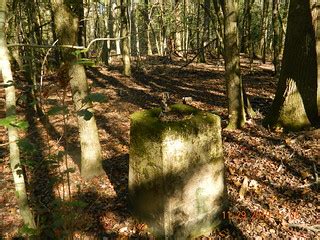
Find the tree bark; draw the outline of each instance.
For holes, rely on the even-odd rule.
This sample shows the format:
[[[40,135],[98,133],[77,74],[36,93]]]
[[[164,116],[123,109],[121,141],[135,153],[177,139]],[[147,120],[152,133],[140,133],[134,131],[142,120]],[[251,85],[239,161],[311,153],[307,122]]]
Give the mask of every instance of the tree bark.
[[[19,138],[17,128],[12,125],[8,127],[8,133],[10,153],[9,158],[15,186],[17,200],[22,218],[24,222],[29,228],[36,229],[36,226],[32,212],[28,204],[28,199],[26,189],[24,176],[22,173],[22,169],[20,159],[20,153],[18,145]],[[16,117],[16,103],[15,90],[11,68],[9,60],[9,56],[7,47],[6,42],[5,27],[6,15],[6,0],[1,0],[0,3],[0,56],[1,76],[0,76],[3,80],[5,86],[6,104],[6,117]]]
[[[279,76],[280,72],[280,35],[279,12],[279,0],[273,0],[272,5],[272,12],[273,32],[273,57],[274,71],[276,76]]]
[[[130,48],[129,37],[127,37],[122,40],[122,44],[121,48],[123,65],[123,74],[126,76],[131,76],[131,65],[130,52]],[[128,35],[129,31],[128,30],[128,20],[126,12],[127,6],[128,8],[127,3],[124,3],[124,0],[120,0],[120,4],[121,10],[120,9],[121,25],[121,37],[129,36]]]
[[[261,21],[261,25],[260,40],[260,45],[259,43],[260,48],[260,52],[263,64],[264,63],[266,62],[266,54],[267,36],[268,17],[269,4],[269,0],[263,0],[263,5]]]
[[[320,15],[319,10],[320,0],[311,0],[311,8],[312,12],[313,24],[315,30],[316,36],[316,43],[317,61],[317,99],[318,115],[319,117],[320,111]]]
[[[271,110],[265,120],[265,125],[273,127],[282,127],[289,130],[299,130],[311,125],[318,126],[319,122],[317,103],[317,63],[316,42],[314,29],[312,23],[312,19],[309,1],[291,0],[289,10],[287,29],[282,68],[276,94]]]
[[[228,107],[229,120],[228,129],[234,129],[242,127],[246,123],[244,104],[242,81],[240,74],[240,66],[239,43],[239,38],[237,20],[237,4],[235,0],[229,0],[227,1],[223,1],[224,23],[225,26],[224,29],[225,69],[225,75],[227,87]]]
[[[77,117],[79,128],[81,152],[81,175],[85,178],[91,178],[103,173],[101,150],[96,122],[93,115],[89,120],[79,114]],[[93,112],[91,103],[84,103],[83,101],[88,95],[89,90],[84,66],[78,63],[76,58],[69,49],[63,52],[63,58],[68,68],[68,75],[70,82],[75,110],[78,112],[81,110],[86,109],[91,112]],[[61,0],[54,0],[53,3],[55,15],[55,23],[57,35],[61,43],[61,44],[72,45],[76,45],[77,43],[78,20]]]

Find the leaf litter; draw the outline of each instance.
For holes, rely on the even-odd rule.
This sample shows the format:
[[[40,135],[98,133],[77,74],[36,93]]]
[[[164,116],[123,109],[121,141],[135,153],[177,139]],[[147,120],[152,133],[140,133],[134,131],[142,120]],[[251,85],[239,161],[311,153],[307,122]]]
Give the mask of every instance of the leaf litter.
[[[59,151],[66,152],[65,158],[59,160],[58,167],[50,170],[50,176],[56,179],[49,190],[46,182],[37,182],[39,190],[35,196],[31,196],[31,203],[36,213],[42,203],[42,208],[55,213],[53,219],[57,226],[52,233],[58,238],[68,235],[76,239],[153,239],[146,224],[135,220],[128,209],[128,177],[130,114],[136,111],[160,106],[162,93],[168,91],[171,103],[181,102],[184,97],[192,99],[188,104],[200,109],[218,114],[222,119],[222,126],[225,127],[227,122],[227,103],[223,67],[216,64],[215,59],[205,64],[192,63],[185,67],[183,62],[177,60],[168,64],[157,57],[150,57],[134,68],[133,77],[124,77],[121,73],[121,65],[118,61],[108,68],[104,67],[88,68],[87,73],[93,97],[99,100],[94,107],[103,152],[105,175],[86,181],[81,178],[79,172],[79,148],[76,118],[72,112],[70,88],[64,101],[68,103],[64,127],[62,114],[51,114],[48,119],[54,131],[48,131],[43,121],[39,118],[34,119],[33,131],[37,131],[39,135],[36,140],[44,158]],[[232,239],[251,238],[262,239],[269,238],[320,239],[319,231],[320,205],[319,185],[316,183],[320,169],[320,131],[314,129],[298,132],[268,131],[261,123],[271,104],[275,93],[276,81],[273,76],[271,64],[254,63],[254,72],[248,72],[245,61],[242,61],[242,74],[247,92],[257,115],[247,123],[243,129],[234,131],[222,130],[226,171],[226,180],[228,193],[229,209],[223,213],[224,225],[209,236],[202,236],[197,239]],[[20,234],[19,230],[23,226],[14,195],[14,187],[8,160],[7,139],[5,129],[0,126],[0,238],[9,239]],[[58,90],[46,98],[44,109],[48,112],[57,103],[62,106],[61,98],[64,90]],[[38,174],[38,178],[50,178],[45,172],[27,169],[27,176]],[[2,97],[0,115],[4,118],[4,101]],[[21,106],[18,113],[23,119],[25,110]],[[29,135],[21,132],[21,137]],[[104,97],[107,101],[99,101]],[[28,183],[29,191],[32,184]],[[69,187],[66,182],[69,177]],[[47,144],[41,145],[44,140]],[[5,92],[0,92],[3,97]]]

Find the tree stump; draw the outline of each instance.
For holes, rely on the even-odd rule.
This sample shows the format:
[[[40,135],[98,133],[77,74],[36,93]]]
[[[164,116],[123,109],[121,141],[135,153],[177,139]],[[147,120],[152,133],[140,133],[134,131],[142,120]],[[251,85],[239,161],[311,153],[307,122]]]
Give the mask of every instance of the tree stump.
[[[135,217],[148,224],[151,231],[158,239],[186,239],[210,233],[221,223],[221,213],[226,205],[226,193],[220,119],[217,115],[200,111],[187,105],[177,104],[170,106],[170,112],[163,114],[160,108],[133,113],[131,117],[131,130],[129,170],[129,195],[131,208]]]

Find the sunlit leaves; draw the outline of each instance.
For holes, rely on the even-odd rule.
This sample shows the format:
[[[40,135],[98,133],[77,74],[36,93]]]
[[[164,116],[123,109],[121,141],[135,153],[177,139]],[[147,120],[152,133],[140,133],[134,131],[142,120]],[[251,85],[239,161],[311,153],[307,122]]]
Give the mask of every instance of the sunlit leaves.
[[[0,121],[0,126],[7,127],[11,126],[21,129],[26,130],[29,126],[28,122],[21,120],[17,120],[15,115],[13,115],[5,118],[1,118]]]

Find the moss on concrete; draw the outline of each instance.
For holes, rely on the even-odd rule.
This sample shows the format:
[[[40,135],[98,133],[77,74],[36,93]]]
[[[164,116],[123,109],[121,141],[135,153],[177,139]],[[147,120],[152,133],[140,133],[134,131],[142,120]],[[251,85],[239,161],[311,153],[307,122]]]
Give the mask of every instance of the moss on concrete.
[[[130,160],[129,169],[129,195],[133,211],[139,217],[150,225],[155,235],[159,237],[163,236],[176,239],[184,239],[211,232],[219,222],[218,215],[224,204],[225,189],[224,180],[224,167],[221,134],[220,118],[216,115],[198,110],[190,106],[181,104],[170,105],[170,114],[174,113],[183,117],[170,121],[161,121],[161,112],[159,108],[134,113],[131,118]]]

